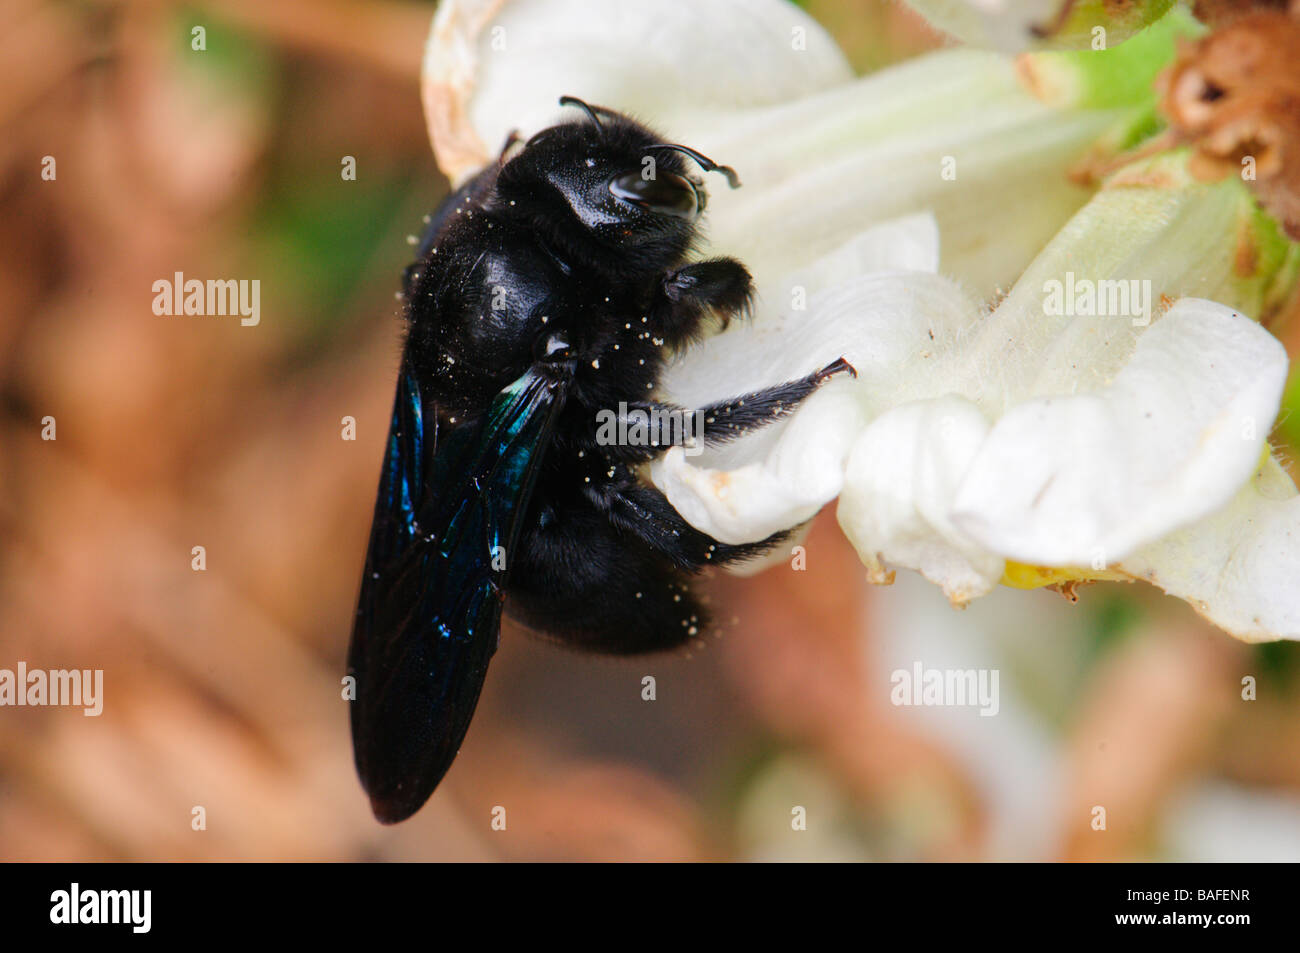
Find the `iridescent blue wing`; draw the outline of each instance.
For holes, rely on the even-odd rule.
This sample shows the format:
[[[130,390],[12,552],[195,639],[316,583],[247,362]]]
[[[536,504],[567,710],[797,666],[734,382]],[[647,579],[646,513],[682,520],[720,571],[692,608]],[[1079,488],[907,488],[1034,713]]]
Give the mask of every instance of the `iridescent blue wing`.
[[[568,386],[533,369],[498,394],[481,420],[440,433],[435,408],[422,398],[418,379],[405,366],[399,380],[349,655],[349,672],[356,677],[356,697],[350,708],[356,766],[377,818],[389,824],[408,818],[426,801],[449,767],[464,738],[497,643],[508,568],[535,479]]]

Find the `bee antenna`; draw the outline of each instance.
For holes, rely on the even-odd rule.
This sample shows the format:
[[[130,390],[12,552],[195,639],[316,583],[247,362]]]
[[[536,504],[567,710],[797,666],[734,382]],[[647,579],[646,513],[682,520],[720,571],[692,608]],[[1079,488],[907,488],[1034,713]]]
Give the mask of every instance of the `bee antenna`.
[[[681,153],[691,158],[707,172],[718,171],[726,177],[730,188],[735,189],[741,186],[738,175],[731,167],[718,164],[706,156],[695,150],[685,146],[676,144],[657,144],[644,147],[648,149],[670,149]]]
[[[603,131],[603,127],[598,117],[596,109],[584,101],[573,96],[566,95],[559,97],[559,105],[564,106],[575,106],[583,110],[597,127]]]

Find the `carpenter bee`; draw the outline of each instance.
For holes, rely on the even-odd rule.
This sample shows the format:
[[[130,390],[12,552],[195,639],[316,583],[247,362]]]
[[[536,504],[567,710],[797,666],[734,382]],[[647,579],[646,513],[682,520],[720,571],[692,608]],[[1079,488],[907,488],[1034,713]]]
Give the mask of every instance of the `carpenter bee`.
[[[635,446],[598,440],[596,418],[601,409],[641,410],[652,421],[674,420],[653,393],[666,358],[698,336],[710,312],[725,321],[749,308],[752,276],[730,257],[688,263],[707,193],[690,164],[739,184],[735,172],[687,147],[670,143],[625,115],[564,96],[582,115],[543,130],[521,145],[513,136],[499,159],[450,196],[430,219],[404,283],[406,337],[348,660],[357,689],[350,712],[356,764],[376,817],[385,824],[405,820],[422,806],[448,769],[462,743],[498,642],[503,604],[519,622],[584,650],[623,654],[669,649],[705,631],[706,615],[687,582],[693,572],[759,555],[776,542],[726,546],[691,527],[637,471],[682,435],[659,432]],[[697,410],[705,442],[729,439],[787,414],[829,377],[853,369],[841,359],[816,373]]]

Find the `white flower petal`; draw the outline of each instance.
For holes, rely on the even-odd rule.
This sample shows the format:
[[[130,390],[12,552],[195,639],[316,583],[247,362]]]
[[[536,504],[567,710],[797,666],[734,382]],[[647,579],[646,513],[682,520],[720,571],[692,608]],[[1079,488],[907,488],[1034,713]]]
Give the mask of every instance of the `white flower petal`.
[[[1292,480],[1271,456],[1252,480],[1242,487],[1227,505],[1196,524],[1145,547],[1121,562],[1124,570],[1190,602],[1207,620],[1246,641],[1266,641],[1278,638],[1300,639],[1300,497]]]
[[[853,439],[865,422],[861,405],[850,382],[841,380],[826,383],[780,431],[772,430],[773,446],[757,460],[728,470],[694,466],[677,446],[651,465],[651,478],[682,516],[693,526],[726,543],[742,543],[760,540],[810,519],[825,504],[839,494],[843,483],[844,463]]]
[[[729,330],[681,353],[660,378],[662,391],[678,404],[695,407],[809,374],[844,356],[855,368],[865,404],[880,410],[910,396],[932,396],[933,383],[926,364],[938,365],[938,358],[978,314],[978,307],[951,281],[929,273],[890,272],[849,277],[833,288],[809,296],[806,310],[786,310],[776,313],[764,306],[753,322],[734,324]]]
[[[886,564],[918,570],[931,581],[941,586],[949,599],[959,605],[990,591],[1003,576],[1004,561],[973,543],[951,523],[949,513],[963,473],[988,433],[990,424],[977,407],[961,397],[951,396],[905,404],[877,416],[859,437],[849,458],[838,510],[840,525],[867,565],[874,581],[887,581]]]
[[[426,49],[422,85],[427,119],[440,168],[458,182],[494,157],[513,129],[527,136],[559,117],[558,97],[569,94],[638,115],[671,129],[673,112],[703,113],[783,102],[850,79],[853,73],[834,42],[809,15],[781,0],[471,0],[445,0],[439,5]]]
[[[1247,189],[1232,186],[1210,188],[1193,183],[1184,156],[1176,154],[1126,168],[1114,176],[1035,258],[965,350],[967,369],[993,383],[1008,402],[1102,387],[1127,363],[1144,328],[1118,315],[1105,316],[1100,294],[1093,313],[1047,312],[1047,283],[1078,279],[1083,285],[1112,279],[1129,286],[1138,280],[1137,294],[1123,296],[1124,300],[1153,299],[1143,302],[1158,313],[1160,299],[1207,298],[1227,304],[1259,319],[1265,315],[1269,268],[1260,268],[1260,276],[1244,279],[1237,273],[1243,262],[1265,261],[1278,252],[1269,247]]]
[[[708,225],[711,251],[739,256],[758,274],[806,266],[859,232],[864,225],[922,210],[934,211],[944,236],[944,271],[985,297],[1014,280],[1037,251],[1088,198],[1088,190],[1071,183],[1065,171],[1124,111],[1047,107],[1024,90],[1010,60],[980,51],[952,50],[924,56],[788,104],[697,121],[685,114],[673,134],[737,169],[745,184],[741,190],[711,189]]]
[[[939,272],[940,242],[938,223],[931,212],[921,212],[880,223],[862,231],[837,248],[806,267],[788,275],[784,282],[787,294],[779,300],[786,302],[791,300],[790,291],[802,287],[810,295],[835,286],[847,276],[896,271]]]
[[[1182,527],[1224,505],[1254,470],[1277,409],[1288,366],[1283,346],[1257,324],[1221,305],[1198,299],[1183,299],[1140,338],[1129,362],[1108,386],[1094,393],[1040,399],[1014,406],[999,419],[974,461],[957,496],[954,522],[989,549],[1021,561],[1052,566],[1103,565],[1122,559],[1139,546]]]

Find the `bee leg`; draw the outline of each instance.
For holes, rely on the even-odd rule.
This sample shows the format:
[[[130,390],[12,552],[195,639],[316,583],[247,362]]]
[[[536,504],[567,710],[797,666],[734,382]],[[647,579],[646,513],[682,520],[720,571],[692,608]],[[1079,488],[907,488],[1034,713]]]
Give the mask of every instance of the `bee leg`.
[[[686,265],[664,276],[661,286],[661,300],[655,310],[658,328],[667,340],[675,346],[699,336],[701,322],[706,312],[711,311],[720,316],[724,329],[732,317],[749,311],[754,293],[751,275],[740,261],[729,258],[718,258]]]
[[[620,463],[631,464],[648,461],[673,446],[693,447],[699,439],[715,444],[723,443],[789,415],[825,381],[841,373],[848,373],[856,377],[856,370],[842,358],[816,372],[795,380],[708,405],[698,410],[688,410],[666,402],[640,401],[628,404],[626,413],[619,423],[619,433],[631,431],[634,419],[645,431],[644,443],[607,445],[602,448],[606,458]]]
[[[824,382],[839,374],[846,373],[856,377],[856,370],[842,357],[818,371],[798,379],[708,405],[696,412],[703,416],[703,431],[706,442],[715,444],[724,443],[789,415]]]
[[[669,403],[656,401],[637,401],[626,405],[626,411],[617,418],[617,433],[626,434],[637,433],[636,441],[600,444],[603,456],[612,462],[632,465],[649,461],[673,446],[695,447],[704,438],[702,412],[685,409]]]
[[[712,629],[709,615],[686,580],[678,574],[665,571],[663,566],[648,559],[639,567],[644,571],[633,579],[617,580],[614,591],[604,590],[594,595],[601,614],[589,620],[569,614],[555,621],[547,631],[563,642],[585,651],[627,656],[675,649],[692,640],[700,638]]]
[[[709,565],[723,565],[761,555],[788,535],[784,531],[761,541],[736,545],[722,543],[691,526],[673,507],[661,491],[632,480],[623,483],[606,485],[600,504],[616,529],[632,536],[671,561],[678,568],[692,572]]]
[[[649,547],[635,544],[611,522],[602,504],[583,496],[581,503],[561,508],[546,524],[525,535],[512,577],[506,610],[518,621],[574,647],[597,652],[627,655],[671,649],[706,631],[707,615],[689,586],[689,575]]]

